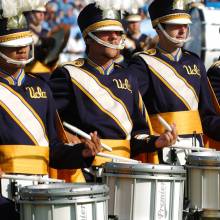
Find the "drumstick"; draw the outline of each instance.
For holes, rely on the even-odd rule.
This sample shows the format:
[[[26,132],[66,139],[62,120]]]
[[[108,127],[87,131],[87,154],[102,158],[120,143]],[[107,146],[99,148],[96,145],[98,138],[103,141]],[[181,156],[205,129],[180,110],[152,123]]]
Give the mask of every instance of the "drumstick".
[[[100,152],[96,155],[99,156],[108,158],[113,159],[124,161],[135,163],[139,163],[139,161],[131,159],[128,158],[115,155],[103,153],[104,152]],[[91,136],[79,129],[71,125],[66,122],[64,122],[63,125],[72,131],[79,135],[80,135],[85,138],[90,139],[91,139]],[[100,144],[103,146],[103,143]],[[109,145],[108,148],[110,148]],[[105,146],[107,146],[106,144]]]
[[[108,158],[113,159],[124,161],[134,163],[139,163],[139,161],[131,159],[124,157],[119,156],[105,153],[101,152],[100,151],[97,155],[99,156]]]
[[[167,123],[165,119],[164,119],[159,115],[157,115],[158,119],[161,124],[167,131],[172,132],[172,130],[171,126]],[[177,137],[177,141],[180,141],[179,137]]]
[[[215,151],[215,149],[206,148],[200,147],[192,147],[178,146],[169,146],[169,148],[174,148],[188,150],[203,151]]]
[[[34,181],[43,182],[66,182],[63,180],[55,179],[42,177],[40,176],[22,176],[12,175],[6,174],[2,174],[1,178],[5,179],[9,179],[24,180]]]
[[[87,139],[91,140],[91,136],[86,133],[78,128],[74,126],[69,124],[70,123],[64,122],[63,124],[64,126],[72,131],[77,134]],[[111,152],[112,150],[112,148],[103,143],[101,143],[102,147],[107,150]]]

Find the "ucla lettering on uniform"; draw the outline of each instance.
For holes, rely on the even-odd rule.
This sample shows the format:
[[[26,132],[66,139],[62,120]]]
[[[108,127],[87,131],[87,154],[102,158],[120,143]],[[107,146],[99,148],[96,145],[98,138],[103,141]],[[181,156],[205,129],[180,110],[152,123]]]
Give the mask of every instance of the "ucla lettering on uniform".
[[[131,84],[130,84],[128,79],[127,78],[123,80],[125,81],[123,83],[121,79],[113,79],[113,82],[115,82],[118,89],[128,90],[128,91],[132,93]]]
[[[31,98],[35,99],[46,98],[47,98],[46,92],[44,91],[39,87],[33,88],[35,87],[26,87],[26,90],[28,90]]]
[[[194,64],[192,67],[189,65],[183,65],[183,68],[185,68],[187,72],[188,75],[199,75],[197,76],[201,77],[200,70],[197,66],[197,65]]]

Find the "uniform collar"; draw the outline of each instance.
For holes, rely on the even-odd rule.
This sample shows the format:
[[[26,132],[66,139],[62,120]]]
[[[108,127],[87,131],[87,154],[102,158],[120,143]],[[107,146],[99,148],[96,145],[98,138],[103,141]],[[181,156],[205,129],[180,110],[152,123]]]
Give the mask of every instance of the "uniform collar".
[[[172,54],[161,48],[159,47],[161,46],[157,45],[157,48],[160,53],[164,56],[171,60],[171,61],[175,61],[177,62],[181,59],[182,55],[182,49],[180,48],[179,47],[177,53],[174,57]]]
[[[3,79],[3,82],[4,80],[7,84],[17,86],[21,86],[24,81],[25,77],[25,73],[24,69],[20,69],[20,71],[17,77],[16,78],[9,74],[5,71],[0,68],[0,78]]]
[[[113,61],[117,64],[120,64],[124,62],[124,56],[120,54],[120,56]]]
[[[98,65],[88,58],[87,59],[87,65],[88,63],[89,67],[93,67],[91,68],[97,71],[95,72],[98,72],[103,75],[109,75],[113,72],[114,68],[114,62],[113,62],[105,69],[101,66]]]

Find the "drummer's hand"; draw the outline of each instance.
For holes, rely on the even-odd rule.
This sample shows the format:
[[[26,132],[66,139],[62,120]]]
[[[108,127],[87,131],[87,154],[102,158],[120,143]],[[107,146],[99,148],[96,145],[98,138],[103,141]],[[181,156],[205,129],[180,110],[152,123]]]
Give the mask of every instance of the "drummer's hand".
[[[161,148],[173,145],[176,141],[178,136],[176,126],[177,125],[173,124],[171,125],[172,131],[173,132],[167,131],[165,132],[159,136],[155,143],[156,148]]]
[[[82,139],[82,143],[84,143],[85,147],[85,148],[82,153],[83,157],[86,158],[94,156],[99,152],[100,152],[101,148],[101,144],[100,139],[98,136],[96,131],[92,133],[90,133],[91,139],[92,140],[86,139]]]
[[[70,144],[75,144],[73,145],[81,143],[81,141],[77,136],[72,134],[67,131],[65,131],[68,141]]]
[[[4,173],[0,167],[0,179]]]

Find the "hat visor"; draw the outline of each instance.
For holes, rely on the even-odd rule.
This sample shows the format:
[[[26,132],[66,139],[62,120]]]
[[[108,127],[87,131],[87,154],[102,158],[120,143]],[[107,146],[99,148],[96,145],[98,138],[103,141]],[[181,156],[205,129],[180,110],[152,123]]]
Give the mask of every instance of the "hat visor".
[[[100,27],[92,31],[92,32],[107,31],[117,31],[124,32],[124,30],[122,26],[117,26],[113,25],[115,26],[108,26]]]
[[[25,38],[21,38],[13,40],[2,42],[1,41],[0,46],[9,47],[20,47],[30,45],[33,43],[33,38],[31,37],[23,37]]]
[[[172,19],[161,22],[161,23],[168,24],[191,24],[192,23],[190,19],[188,18],[174,18],[176,19]]]
[[[140,15],[131,15],[130,17],[129,15],[126,19],[127,22],[140,22],[142,20]]]

